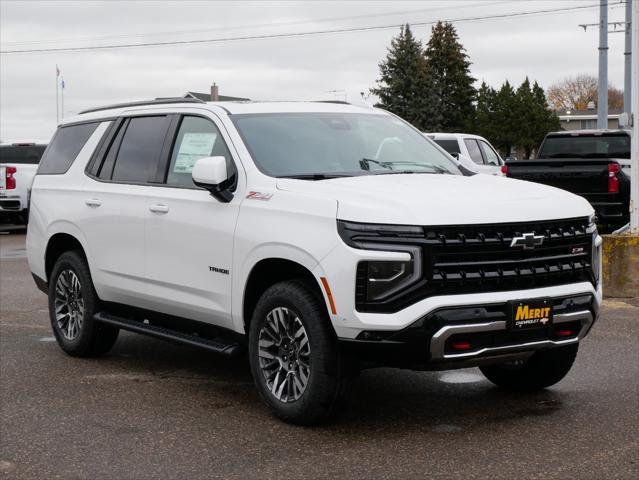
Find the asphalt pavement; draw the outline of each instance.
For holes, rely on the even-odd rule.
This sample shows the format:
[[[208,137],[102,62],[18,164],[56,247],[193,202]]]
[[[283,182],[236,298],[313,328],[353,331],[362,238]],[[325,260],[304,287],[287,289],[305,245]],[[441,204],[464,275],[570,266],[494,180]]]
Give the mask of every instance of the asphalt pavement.
[[[365,371],[358,379],[351,405],[342,416],[328,425],[310,428],[287,425],[272,417],[258,399],[246,359],[226,360],[208,352],[123,332],[110,355],[90,360],[68,357],[57,346],[50,332],[46,296],[36,289],[29,272],[24,247],[24,231],[0,235],[0,478],[23,479],[199,479],[210,478],[291,480],[305,478],[563,479],[639,479],[639,299],[605,300],[600,320],[582,345],[572,371],[561,383],[545,391],[529,395],[504,394],[483,378],[477,369],[427,373],[387,369]]]

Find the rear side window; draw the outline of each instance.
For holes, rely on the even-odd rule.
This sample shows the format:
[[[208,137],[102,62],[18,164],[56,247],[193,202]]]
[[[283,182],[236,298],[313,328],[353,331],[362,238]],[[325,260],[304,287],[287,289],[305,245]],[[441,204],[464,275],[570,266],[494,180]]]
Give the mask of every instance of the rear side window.
[[[6,145],[4,146],[0,146],[0,163],[23,164],[38,164],[45,150],[46,145]]]
[[[472,139],[465,139],[464,141],[472,160],[478,164],[483,164],[483,158],[479,147],[476,140]]]
[[[459,145],[457,140],[442,140],[434,139],[435,143],[436,143],[450,154],[459,154],[460,150]]]
[[[169,122],[166,116],[156,116],[152,117],[135,117],[131,118],[125,131],[115,159],[112,177],[112,181],[145,183],[154,179],[159,163],[165,137]],[[113,146],[117,148],[117,143]]]
[[[66,173],[81,150],[84,146],[86,142],[98,126],[99,122],[95,122],[64,127],[59,128],[42,158],[37,174],[62,174]]]

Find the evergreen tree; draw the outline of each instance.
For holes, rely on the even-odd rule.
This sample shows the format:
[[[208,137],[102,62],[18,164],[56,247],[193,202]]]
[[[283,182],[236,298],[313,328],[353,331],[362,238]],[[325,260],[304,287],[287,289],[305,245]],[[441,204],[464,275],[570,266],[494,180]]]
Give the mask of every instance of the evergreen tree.
[[[388,110],[411,123],[420,130],[435,130],[439,128],[442,115],[433,89],[426,75],[426,62],[424,58],[422,44],[413,35],[408,24],[401,28],[400,35],[392,39],[386,58],[379,64],[380,76],[377,82],[377,87],[371,89],[371,93],[379,97],[378,106]]]
[[[497,147],[507,156],[510,152],[512,147],[516,145],[517,139],[517,133],[514,127],[517,123],[516,102],[515,92],[510,83],[506,80],[494,97],[493,119],[494,135],[491,139]]]
[[[454,26],[450,23],[438,22],[432,29],[431,36],[424,53],[426,59],[427,75],[435,90],[440,103],[439,107],[444,114],[441,127],[442,131],[464,131],[472,122],[474,111],[473,103],[475,98],[476,92],[473,85],[475,80],[470,74],[470,62],[464,48],[460,42]]]
[[[525,158],[529,158],[532,150],[538,147],[539,143],[536,138],[535,134],[538,127],[538,111],[528,77],[526,77],[524,81],[518,88],[515,95],[515,109],[516,119],[513,125],[516,146],[523,148],[525,153]]]
[[[553,109],[548,104],[545,93],[542,87],[535,81],[532,88],[533,104],[533,117],[531,122],[534,127],[532,132],[532,136],[534,140],[534,148],[538,148],[546,134],[552,131],[557,131],[561,129],[559,118]]]
[[[473,127],[471,131],[486,138],[492,142],[495,136],[494,114],[495,90],[483,81],[477,93],[477,97]]]

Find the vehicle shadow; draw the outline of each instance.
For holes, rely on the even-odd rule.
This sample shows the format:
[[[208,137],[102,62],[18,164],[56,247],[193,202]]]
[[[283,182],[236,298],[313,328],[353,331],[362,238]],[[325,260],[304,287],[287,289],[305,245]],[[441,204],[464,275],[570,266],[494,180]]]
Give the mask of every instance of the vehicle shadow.
[[[364,371],[355,379],[352,397],[340,415],[327,424],[313,429],[328,430],[336,434],[357,431],[376,431],[381,428],[403,434],[407,431],[426,429],[435,433],[455,433],[480,425],[484,428],[517,421],[526,417],[538,417],[556,414],[562,409],[566,393],[556,389],[527,394],[507,393],[495,387],[483,377],[477,368],[443,372],[418,372],[396,369],[382,368]],[[181,388],[180,383],[187,382],[206,399],[207,395],[214,396],[226,406],[234,405],[276,423],[262,403],[255,389],[246,357],[228,359],[206,351],[126,333],[121,337],[110,355],[102,360],[108,362],[111,370],[116,369],[135,381],[166,381],[168,389]]]

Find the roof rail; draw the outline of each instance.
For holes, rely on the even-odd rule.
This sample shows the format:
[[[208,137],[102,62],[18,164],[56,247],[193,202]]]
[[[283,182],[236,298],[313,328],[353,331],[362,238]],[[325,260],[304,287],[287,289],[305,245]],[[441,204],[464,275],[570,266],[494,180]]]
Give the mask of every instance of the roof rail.
[[[118,108],[122,108],[139,106],[171,104],[178,103],[206,103],[195,98],[171,97],[169,98],[157,98],[153,100],[140,101],[116,104],[84,110],[78,113],[82,114]]]
[[[338,104],[351,105],[351,103],[347,101],[337,100],[316,100],[315,103],[323,103]]]

